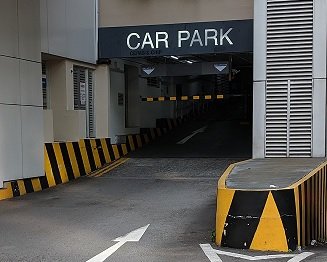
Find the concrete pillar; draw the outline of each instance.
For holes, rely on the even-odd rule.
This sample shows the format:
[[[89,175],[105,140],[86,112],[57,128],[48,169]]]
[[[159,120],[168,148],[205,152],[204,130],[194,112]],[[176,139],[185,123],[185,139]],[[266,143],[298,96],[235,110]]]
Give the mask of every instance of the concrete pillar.
[[[326,157],[326,68],[326,51],[327,47],[326,43],[327,29],[327,19],[326,15],[327,9],[327,0],[314,0],[314,21],[313,44],[313,124],[312,133],[312,157]]]
[[[267,0],[254,0],[254,68],[254,74],[253,79],[254,83],[253,92],[253,158],[264,158],[265,154],[265,99],[266,77],[266,36],[267,4]]]

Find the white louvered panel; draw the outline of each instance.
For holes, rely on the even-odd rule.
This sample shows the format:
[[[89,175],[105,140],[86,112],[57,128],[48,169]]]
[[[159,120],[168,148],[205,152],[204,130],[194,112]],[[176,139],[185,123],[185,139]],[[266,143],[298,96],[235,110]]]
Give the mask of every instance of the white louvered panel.
[[[310,157],[312,145],[312,62],[313,36],[313,0],[267,0],[267,75],[266,98],[266,157]]]

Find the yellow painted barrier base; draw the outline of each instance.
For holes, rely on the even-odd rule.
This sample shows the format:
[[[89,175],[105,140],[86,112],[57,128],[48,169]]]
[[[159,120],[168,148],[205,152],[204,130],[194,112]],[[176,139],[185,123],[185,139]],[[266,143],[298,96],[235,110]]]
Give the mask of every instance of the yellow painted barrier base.
[[[308,246],[314,240],[326,243],[327,237],[327,162],[323,163],[298,182],[286,188],[273,190],[269,189],[265,190],[251,190],[231,189],[226,187],[226,179],[236,165],[234,164],[229,167],[218,182],[217,197],[216,226],[216,244],[225,247],[263,251],[280,251],[284,252],[293,251],[300,247]]]

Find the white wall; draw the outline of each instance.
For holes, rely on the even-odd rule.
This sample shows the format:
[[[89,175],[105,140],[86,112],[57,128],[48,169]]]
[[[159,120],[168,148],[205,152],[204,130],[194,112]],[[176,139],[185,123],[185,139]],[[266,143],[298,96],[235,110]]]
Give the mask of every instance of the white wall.
[[[53,122],[53,111],[51,110],[43,110],[44,128],[44,142],[46,143],[50,143],[54,142]]]
[[[95,67],[90,65],[69,60],[62,60],[58,61],[47,61],[48,83],[50,95],[50,101],[53,118],[53,133],[54,141],[75,141],[86,137],[86,110],[74,110],[74,100],[73,77],[73,66],[76,65],[91,69],[95,69]],[[95,91],[96,100],[99,99],[100,94]],[[97,104],[101,106],[101,99],[96,102],[96,108],[98,108]],[[97,85],[95,82],[95,90]],[[96,113],[100,110],[96,109]]]
[[[96,0],[42,0],[40,9],[41,13],[42,52],[76,60],[95,64],[97,57],[97,43],[96,38],[97,34],[96,11]]]
[[[124,105],[118,105],[118,94],[121,93],[125,96],[125,79],[124,72],[114,71],[116,70],[110,70],[110,86],[109,101],[110,105],[109,110],[109,137],[113,138],[117,135],[122,135],[129,134],[129,131],[134,131],[125,128],[125,99],[124,101]],[[136,129],[133,133],[137,133],[139,131]]]
[[[3,181],[39,176],[43,175],[43,116],[41,82],[41,70],[40,57],[41,53],[40,24],[40,0],[2,0],[0,3],[0,33],[1,37],[0,46],[0,120],[2,124],[0,126],[0,188]]]
[[[95,73],[95,101],[96,101],[95,105],[96,129],[96,137],[101,138],[109,137],[109,116],[108,118],[109,110],[109,87],[110,81],[109,70],[109,66],[105,65],[97,66]]]

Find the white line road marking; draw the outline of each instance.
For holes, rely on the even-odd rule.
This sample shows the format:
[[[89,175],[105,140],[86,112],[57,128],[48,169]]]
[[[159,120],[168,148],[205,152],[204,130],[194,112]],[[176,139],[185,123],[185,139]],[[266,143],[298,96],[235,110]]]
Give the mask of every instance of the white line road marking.
[[[308,257],[314,254],[314,253],[309,252],[306,252],[302,253],[298,255],[287,262],[299,262],[304,260]]]
[[[273,259],[292,258],[287,262],[298,262],[302,261],[310,256],[314,254],[314,253],[309,252],[305,252],[300,254],[285,254],[275,255],[255,256],[251,256],[235,253],[218,250],[212,248],[210,244],[200,244],[200,246],[207,257],[209,258],[210,262],[222,262],[222,259],[217,255],[222,255],[252,261],[259,261],[264,260]]]
[[[114,253],[127,242],[139,242],[145,232],[150,225],[149,223],[148,225],[133,231],[125,235],[126,236],[119,237],[113,240],[114,241],[119,243],[116,243],[116,244],[104,251],[92,258],[85,262],[102,262],[104,261]]]
[[[208,126],[205,126],[201,128],[192,132],[192,134],[188,136],[181,140],[182,141],[177,142],[177,144],[184,144],[193,137],[199,133],[202,133],[206,131],[204,130],[206,130]]]
[[[222,261],[218,255],[216,254],[216,250],[215,250],[210,246],[212,245],[206,244],[200,244],[200,246],[207,257],[209,258],[210,262],[222,262]]]

